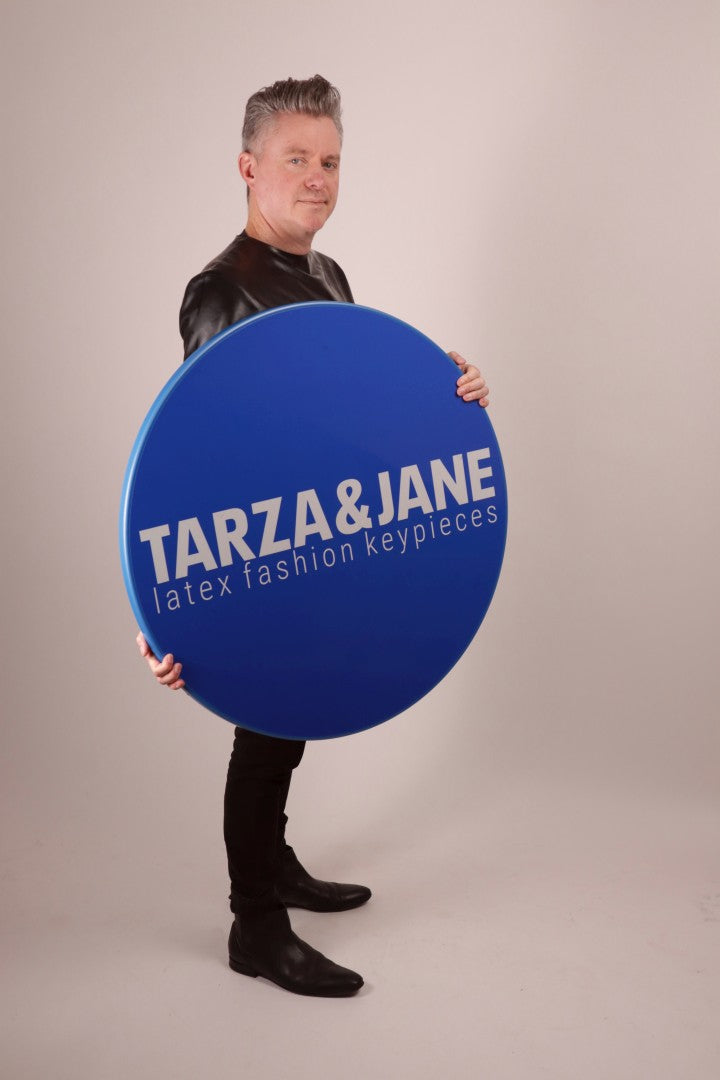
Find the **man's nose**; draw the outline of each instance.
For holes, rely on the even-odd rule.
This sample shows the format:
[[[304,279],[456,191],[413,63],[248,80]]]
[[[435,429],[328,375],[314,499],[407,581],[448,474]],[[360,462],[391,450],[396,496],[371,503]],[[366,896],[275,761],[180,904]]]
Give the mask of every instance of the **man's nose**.
[[[307,186],[315,190],[320,189],[326,184],[326,175],[321,165],[319,165],[308,170],[306,177],[306,181]]]

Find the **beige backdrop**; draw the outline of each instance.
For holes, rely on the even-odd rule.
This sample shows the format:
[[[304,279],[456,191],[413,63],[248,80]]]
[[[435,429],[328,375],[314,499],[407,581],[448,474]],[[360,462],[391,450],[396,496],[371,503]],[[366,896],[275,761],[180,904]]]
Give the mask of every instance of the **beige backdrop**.
[[[468,828],[478,858],[498,823],[517,813],[515,843],[545,812],[549,831],[617,811],[618,834],[659,812],[713,813],[718,784],[717,561],[718,382],[718,5],[711,0],[615,2],[329,2],[37,2],[7,4],[4,20],[3,259],[4,622],[3,827],[7,837],[9,954],[24,972],[36,929],[48,921],[60,935],[78,913],[146,926],[144,903],[168,913],[191,905],[224,926],[225,877],[219,819],[231,727],[184,697],[157,689],[135,653],[134,624],[119,570],[116,517],[124,469],[140,420],[182,356],[176,316],[184,284],[243,227],[245,198],[235,168],[245,98],[274,78],[322,72],[342,89],[346,132],[339,209],[315,244],[344,266],[358,301],[389,311],[479,363],[492,389],[491,414],[506,462],[511,525],[505,565],[493,606],[473,645],[444,683],[411,711],[372,732],[310,747],[293,792],[293,836],[304,855],[330,852],[330,869],[360,875],[368,860],[422,860],[426,838]],[[86,1066],[60,1034],[44,1048],[76,1078]],[[13,1043],[30,1076],[42,1067]],[[153,1075],[185,1075],[179,1064]]]

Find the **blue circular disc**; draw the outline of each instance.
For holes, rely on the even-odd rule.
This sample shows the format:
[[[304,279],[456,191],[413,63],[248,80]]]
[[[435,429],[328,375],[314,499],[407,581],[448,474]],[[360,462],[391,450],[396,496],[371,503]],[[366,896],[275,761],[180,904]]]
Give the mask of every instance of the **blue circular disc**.
[[[228,328],[199,349],[170,379],[145,419],[130,457],[122,498],[120,534],[123,574],[134,613],[156,656],[172,652],[182,663],[187,692],[204,706],[233,723],[274,736],[317,739],[353,733],[381,723],[416,703],[444,677],[471,642],[491,601],[501,568],[506,534],[507,504],[503,461],[486,411],[455,396],[458,368],[436,344],[401,320],[362,306],[332,302],[300,304],[267,311]]]

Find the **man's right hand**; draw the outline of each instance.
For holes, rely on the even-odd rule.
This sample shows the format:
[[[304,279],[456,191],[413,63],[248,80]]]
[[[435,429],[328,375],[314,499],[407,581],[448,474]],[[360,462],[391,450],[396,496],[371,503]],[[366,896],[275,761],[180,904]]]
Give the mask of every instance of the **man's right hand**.
[[[141,630],[136,639],[141,655],[146,659],[149,667],[158,682],[174,690],[180,689],[185,686],[184,680],[180,677],[183,664],[174,662],[173,654],[167,654],[162,660],[158,660],[150,648]]]

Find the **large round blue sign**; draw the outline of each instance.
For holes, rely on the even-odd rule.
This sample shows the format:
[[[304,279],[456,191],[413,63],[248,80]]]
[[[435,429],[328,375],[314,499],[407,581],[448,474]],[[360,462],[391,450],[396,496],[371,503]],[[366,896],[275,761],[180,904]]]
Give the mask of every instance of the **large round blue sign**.
[[[134,613],[156,656],[171,652],[182,662],[187,691],[204,706],[233,723],[271,735],[294,738],[322,738],[354,733],[385,721],[419,700],[445,676],[471,642],[491,601],[502,563],[508,513],[501,455],[486,411],[455,396],[458,368],[435,344],[405,323],[372,309],[341,303],[309,303],[270,310],[227,329],[198,350],[169,381],[148,414],[133,448],[124,486],[120,527],[123,570]]]

